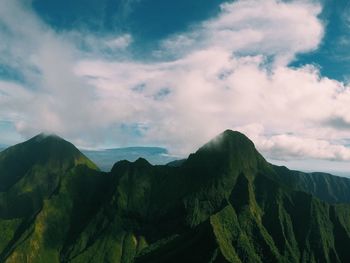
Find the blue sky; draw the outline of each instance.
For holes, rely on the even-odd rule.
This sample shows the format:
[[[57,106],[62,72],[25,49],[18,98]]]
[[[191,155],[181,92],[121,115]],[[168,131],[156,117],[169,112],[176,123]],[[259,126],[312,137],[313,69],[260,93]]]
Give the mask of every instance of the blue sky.
[[[103,34],[127,33],[132,35],[134,40],[133,45],[141,48],[146,45],[156,46],[158,41],[172,34],[185,31],[193,24],[207,19],[220,13],[220,4],[225,1],[219,0],[206,1],[200,0],[187,1],[183,0],[176,1],[146,0],[142,1],[136,0],[104,0],[100,1],[92,0],[59,1],[53,0],[37,0],[33,2],[33,6],[38,15],[48,24],[58,30],[73,30],[77,28],[81,30],[87,30],[98,35]]]
[[[320,16],[325,25],[326,33],[318,49],[309,53],[299,55],[295,61],[290,65],[299,66],[304,64],[313,63],[319,65],[322,75],[344,81],[349,81],[350,59],[347,53],[350,46],[349,21],[350,7],[350,2],[345,0],[333,1],[328,0],[323,2],[323,10]]]
[[[263,0],[213,1],[195,0],[190,1],[138,0],[81,0],[69,1],[47,0],[5,0],[0,2],[0,123],[1,144],[12,144],[28,138],[40,132],[57,133],[81,147],[88,148],[146,145],[166,147],[173,155],[184,156],[225,129],[235,129],[246,133],[255,143],[258,149],[271,160],[292,165],[296,168],[315,164],[322,169],[350,171],[350,105],[349,71],[350,67],[350,4],[344,0],[299,0],[293,1]]]

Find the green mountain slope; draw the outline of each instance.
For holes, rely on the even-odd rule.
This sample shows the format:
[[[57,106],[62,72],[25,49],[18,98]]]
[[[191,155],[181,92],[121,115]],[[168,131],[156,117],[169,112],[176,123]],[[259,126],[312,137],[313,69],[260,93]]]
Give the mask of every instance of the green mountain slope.
[[[42,229],[47,226],[60,232],[59,227],[50,219],[46,220],[44,214],[51,213],[58,220],[60,220],[58,213],[66,213],[65,208],[60,207],[61,202],[55,201],[55,207],[49,205],[50,201],[55,199],[56,194],[66,188],[68,183],[74,179],[69,174],[79,175],[78,168],[83,167],[94,172],[97,168],[93,163],[80,153],[78,149],[70,143],[56,136],[49,136],[41,134],[24,143],[13,146],[0,153],[0,183],[1,187],[0,196],[0,227],[1,231],[0,246],[0,262],[10,254],[15,251],[14,255],[21,250],[19,244],[28,246],[26,252],[28,257],[36,251],[33,246],[39,247],[39,243],[33,238],[37,235],[47,243],[45,239],[50,230]],[[74,195],[68,198],[66,202],[62,202],[64,206],[74,201],[74,196],[81,194],[84,199],[84,193],[79,192],[78,189],[74,189]],[[84,173],[84,178],[83,182],[89,180]],[[27,244],[33,242],[32,246]],[[16,262],[26,262],[18,260]]]
[[[79,151],[74,145],[54,135],[50,135],[40,134],[25,142],[8,148],[0,153],[0,192],[4,192],[12,186],[22,178],[26,176],[34,166],[41,166],[53,172],[60,170],[64,170],[76,164],[83,163],[95,168],[96,166],[82,154]]]
[[[340,177],[325,173],[306,173],[295,171],[290,170],[285,167],[274,166],[274,169],[278,176],[278,180],[293,188],[298,190],[307,192],[327,202],[332,203],[350,203],[350,179],[348,178]]]
[[[29,154],[32,161],[26,167],[11,173],[9,164],[1,164],[8,173],[1,177],[6,183],[0,195],[1,212],[0,223],[0,262],[107,262],[270,262],[350,262],[350,252],[347,248],[350,243],[350,193],[348,189],[350,180],[323,174],[306,174],[271,165],[259,154],[250,140],[244,134],[227,130],[205,145],[187,159],[175,165],[165,165],[153,166],[142,158],[134,162],[122,161],[115,164],[110,173],[102,173],[72,145],[60,139],[49,137],[55,142],[43,143],[35,138],[29,143],[13,147],[13,158]],[[20,209],[11,201],[26,204]]]

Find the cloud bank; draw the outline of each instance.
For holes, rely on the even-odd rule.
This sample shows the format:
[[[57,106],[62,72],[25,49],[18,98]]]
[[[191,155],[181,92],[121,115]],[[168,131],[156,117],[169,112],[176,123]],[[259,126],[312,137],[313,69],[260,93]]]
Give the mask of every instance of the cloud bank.
[[[187,32],[172,36],[162,41],[152,55],[156,59],[146,62],[130,58],[128,47],[132,41],[132,35],[113,35],[98,37],[86,32],[56,32],[41,21],[29,8],[16,1],[5,0],[0,3],[0,38],[5,40],[0,46],[0,64],[17,70],[22,76],[21,80],[0,80],[0,119],[12,122],[19,133],[26,137],[42,131],[57,133],[84,147],[93,147],[111,145],[121,146],[135,144],[166,146],[173,154],[183,155],[192,151],[220,132],[228,128],[240,130],[252,138],[258,148],[270,158],[282,160],[311,158],[334,160],[350,160],[350,149],[343,145],[350,134],[349,124],[350,120],[350,92],[347,84],[321,76],[316,65],[307,65],[297,68],[287,67],[297,54],[316,50],[321,43],[324,33],[324,24],[318,17],[322,7],[314,1],[243,0],[222,4],[219,16],[192,26]],[[24,23],[16,23],[16,17],[21,17]]]

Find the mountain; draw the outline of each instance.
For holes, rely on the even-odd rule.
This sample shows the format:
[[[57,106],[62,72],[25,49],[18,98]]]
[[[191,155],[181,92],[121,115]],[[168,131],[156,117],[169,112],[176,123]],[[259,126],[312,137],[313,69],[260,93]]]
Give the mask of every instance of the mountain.
[[[65,186],[69,174],[74,172],[78,174],[80,169],[84,169],[86,173],[95,173],[97,167],[88,159],[72,144],[54,135],[49,135],[41,134],[25,142],[6,149],[0,153],[0,231],[2,234],[0,241],[0,262],[21,243],[35,235],[35,225],[39,222],[38,217],[48,211],[43,208],[52,209],[47,201],[53,199],[56,193],[60,192]],[[44,225],[52,223],[45,222]]]
[[[0,153],[0,191],[4,191],[12,186],[34,169],[46,169],[53,173],[59,170],[65,170],[79,163],[83,163],[93,168],[97,167],[79,151],[75,146],[59,137],[54,135],[50,135],[40,134],[25,142],[8,148]]]
[[[325,262],[350,262],[350,252],[347,248],[350,244],[350,180],[322,173],[308,174],[269,164],[246,136],[238,132],[227,130],[203,146],[185,160],[167,165],[151,165],[147,160],[140,158],[133,162],[127,161],[118,161],[108,173],[102,172],[71,144],[55,136],[39,136],[0,153],[0,184],[2,188],[0,196],[0,262],[114,262]]]
[[[101,170],[106,171],[110,171],[113,166],[115,162],[122,160],[135,161],[140,157],[146,159],[153,164],[165,164],[175,160],[175,157],[169,155],[167,150],[163,148],[157,147],[128,147],[124,148],[118,148],[98,150],[82,150],[83,153],[95,163],[98,165]]]
[[[298,190],[302,191],[307,192],[329,203],[350,203],[350,187],[348,178],[335,176],[327,173],[314,172],[312,173],[305,173],[297,171],[292,171],[285,167],[273,166],[278,175],[278,180],[283,183]]]
[[[6,149],[7,147],[8,149],[8,146],[3,144],[0,144],[0,152]]]

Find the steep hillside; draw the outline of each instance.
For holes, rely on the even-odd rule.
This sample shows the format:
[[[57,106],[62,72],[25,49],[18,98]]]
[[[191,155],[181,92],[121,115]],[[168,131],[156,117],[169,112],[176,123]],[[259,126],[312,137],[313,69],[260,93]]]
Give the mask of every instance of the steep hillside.
[[[154,166],[141,158],[134,162],[122,161],[115,164],[110,173],[101,173],[78,152],[70,158],[69,165],[55,165],[63,171],[53,191],[40,186],[42,194],[26,198],[38,204],[27,213],[19,212],[1,217],[0,230],[3,235],[0,239],[0,262],[71,262],[75,263],[98,262],[114,263],[119,262],[317,262],[350,262],[350,252],[347,248],[350,243],[350,194],[347,190],[348,180],[321,174],[306,174],[271,165],[259,154],[250,140],[244,134],[227,130],[205,145],[187,159],[173,165],[162,165]],[[50,167],[38,181],[28,172],[21,173],[19,179],[3,192],[8,197],[0,196],[0,201],[13,200],[22,195],[15,185],[27,185],[18,189],[35,188],[37,181],[48,182]],[[42,146],[38,142],[34,149],[39,150]],[[14,205],[6,204],[14,210]],[[47,165],[43,161],[40,167]],[[56,162],[48,161],[50,165]]]
[[[75,165],[81,163],[87,164],[93,168],[97,167],[80,152],[75,146],[59,137],[55,135],[50,135],[40,134],[25,142],[8,148],[0,153],[0,192],[4,192],[28,174],[34,168],[39,167],[43,167],[53,173],[59,170],[66,170]]]
[[[81,169],[85,169],[87,174],[92,173],[96,174],[97,167],[83,155],[79,151],[74,145],[56,136],[41,134],[23,143],[13,146],[0,153],[0,229],[2,234],[0,240],[0,262],[16,249],[15,254],[20,252],[18,245],[28,242],[37,242],[34,238],[35,232],[35,226],[39,223],[41,228],[48,225],[54,229],[58,226],[53,222],[48,220],[40,221],[48,208],[48,200],[53,200],[58,192],[62,192],[67,186],[68,182],[74,181],[73,176],[76,177],[82,173]],[[86,194],[82,191],[78,192],[80,186],[71,186],[75,187],[71,196],[61,203],[65,205],[73,202],[74,197],[80,194],[79,199],[84,199]],[[67,212],[59,204],[52,209],[63,214]],[[27,256],[36,251],[30,247],[31,252]],[[90,180],[84,178],[83,182]],[[57,216],[55,220],[60,220]],[[58,227],[56,231],[60,231]]]
[[[317,172],[318,173],[305,173],[297,171],[290,170],[285,167],[274,166],[274,170],[275,170],[278,176],[278,180],[295,189],[298,190],[307,192],[327,202],[332,203],[350,203],[350,179],[348,178],[335,176],[330,174]]]

